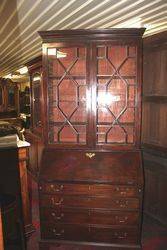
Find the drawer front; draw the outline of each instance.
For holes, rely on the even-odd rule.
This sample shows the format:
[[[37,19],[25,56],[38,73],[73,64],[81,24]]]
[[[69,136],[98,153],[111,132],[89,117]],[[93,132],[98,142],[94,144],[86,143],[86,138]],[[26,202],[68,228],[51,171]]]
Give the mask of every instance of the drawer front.
[[[124,197],[135,197],[138,195],[138,191],[137,187],[133,186],[115,185],[95,184],[87,185],[89,184],[69,184],[47,183],[41,183],[39,186],[39,188],[40,192],[44,193],[53,194],[74,194],[78,195],[82,194],[91,195],[113,196]]]
[[[48,221],[57,223],[61,223],[82,224],[89,224],[110,225],[138,225],[139,215],[139,213],[134,211],[130,212],[124,211],[126,212],[116,211],[110,211],[106,210],[106,211],[93,210],[75,209],[65,208],[59,209],[41,208],[41,221],[47,220]]]
[[[82,226],[70,224],[69,225],[61,224],[49,224],[46,222],[42,222],[41,225],[41,238],[44,239],[50,239],[65,240],[82,241],[95,242],[116,243],[136,243],[138,238],[138,234],[136,228],[115,228],[99,227],[101,228],[96,227]]]
[[[41,238],[44,239],[49,239],[68,240],[73,240],[84,241],[88,241],[89,239],[89,231],[87,227],[85,227],[74,225],[55,224],[53,223],[48,224],[47,222],[41,222]]]
[[[41,206],[43,207],[47,206],[52,207],[72,207],[91,208],[99,208],[106,209],[104,208],[113,209],[138,209],[139,207],[139,200],[135,198],[131,198],[127,199],[123,198],[111,199],[103,197],[81,197],[71,196],[51,195],[42,195],[40,199]]]
[[[98,242],[115,243],[119,243],[117,244],[126,243],[137,243],[138,239],[138,235],[137,230],[136,228],[103,228],[91,227],[90,231],[91,235],[91,241],[94,242]]]

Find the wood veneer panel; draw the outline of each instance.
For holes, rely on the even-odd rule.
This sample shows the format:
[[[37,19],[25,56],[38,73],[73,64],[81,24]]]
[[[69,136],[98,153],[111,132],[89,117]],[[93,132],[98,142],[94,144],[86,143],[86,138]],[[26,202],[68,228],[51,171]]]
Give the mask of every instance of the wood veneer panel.
[[[58,151],[53,152],[52,150],[48,150],[43,153],[42,164],[42,169],[40,175],[41,180],[52,181],[70,181],[99,182],[103,182],[125,184],[129,184],[138,183],[138,174],[140,170],[140,152],[123,152],[115,153],[99,152],[95,152],[95,156],[91,159],[86,156],[86,151]]]

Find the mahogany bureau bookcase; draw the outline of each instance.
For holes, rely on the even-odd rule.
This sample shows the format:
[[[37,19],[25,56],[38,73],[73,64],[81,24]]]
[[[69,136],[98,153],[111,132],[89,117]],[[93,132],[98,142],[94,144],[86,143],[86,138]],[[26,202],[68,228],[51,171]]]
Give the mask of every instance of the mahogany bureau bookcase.
[[[39,31],[43,41],[43,51],[42,82],[43,88],[42,125],[44,129],[44,136],[45,146],[43,152],[39,175],[40,224],[41,230],[40,249],[49,249],[49,245],[65,243],[107,246],[120,249],[140,249],[143,184],[143,175],[140,146],[141,95],[141,69],[142,35],[145,29],[141,29],[80,30]]]

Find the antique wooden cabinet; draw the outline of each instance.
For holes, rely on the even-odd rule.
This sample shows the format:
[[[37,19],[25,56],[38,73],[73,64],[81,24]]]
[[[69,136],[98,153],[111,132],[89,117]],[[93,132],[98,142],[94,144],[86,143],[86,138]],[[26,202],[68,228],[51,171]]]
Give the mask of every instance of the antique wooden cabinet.
[[[0,78],[0,118],[15,117],[17,116],[19,109],[19,90],[17,84],[13,82],[9,79],[6,79]]]
[[[26,130],[25,136],[27,141],[31,142],[31,146],[29,152],[29,169],[33,177],[37,180],[38,175],[39,171],[39,168],[43,146],[43,134],[42,115],[42,111],[41,113],[42,105],[42,101],[43,97],[42,90],[42,84],[41,80],[42,70],[42,58],[43,57],[39,56],[30,61],[25,65],[27,65],[30,77],[30,85],[31,107],[31,111],[30,126],[29,130]]]
[[[141,90],[141,45],[144,29],[113,29],[109,30],[72,30],[39,32],[43,42],[43,85],[44,95],[42,112],[43,119],[45,147],[43,152],[39,178],[39,193],[41,234],[40,249],[48,249],[51,244],[60,243],[71,243],[97,245],[102,245],[120,249],[140,249],[141,224],[143,181],[140,146]]]

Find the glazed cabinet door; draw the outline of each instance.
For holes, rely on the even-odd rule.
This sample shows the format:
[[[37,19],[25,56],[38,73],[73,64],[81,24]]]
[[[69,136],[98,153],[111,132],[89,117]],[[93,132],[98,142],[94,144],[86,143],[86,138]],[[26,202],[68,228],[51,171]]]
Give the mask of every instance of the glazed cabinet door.
[[[111,42],[99,43],[89,42],[88,45],[75,45],[72,43],[45,44],[45,67],[44,72],[47,72],[46,76],[47,107],[47,133],[46,138],[49,144],[59,146],[75,147],[103,148],[105,149],[113,147],[117,148],[121,146],[121,149],[126,148],[133,148],[139,140],[140,116],[140,77],[137,69],[139,66],[138,49],[135,43],[131,44],[115,43]]]
[[[133,45],[117,45],[109,43],[104,44],[94,45],[93,58],[95,67],[94,68],[94,93],[93,102],[94,104],[93,109],[95,116],[95,125],[96,129],[95,134],[96,146],[98,147],[105,148],[113,146],[134,146],[136,139],[136,132],[137,124],[136,120],[138,112],[137,99],[137,62],[137,48]]]
[[[54,145],[58,147],[64,146],[73,147],[83,147],[88,145],[88,124],[90,108],[90,97],[88,73],[89,72],[88,65],[88,48],[84,45],[79,44],[79,46],[72,44],[73,45],[53,44],[46,48],[46,65],[48,74],[47,77],[48,82],[46,87],[48,108],[47,109],[47,124],[48,128],[47,139],[49,144]]]
[[[36,132],[36,135],[41,136],[42,134],[42,114],[41,97],[42,93],[41,78],[41,70],[39,67],[31,72],[31,88],[32,94],[31,92],[32,97],[32,101],[31,105],[32,109],[32,129],[35,134]]]

